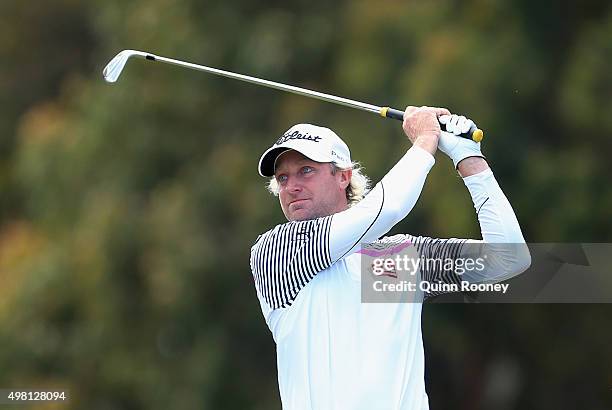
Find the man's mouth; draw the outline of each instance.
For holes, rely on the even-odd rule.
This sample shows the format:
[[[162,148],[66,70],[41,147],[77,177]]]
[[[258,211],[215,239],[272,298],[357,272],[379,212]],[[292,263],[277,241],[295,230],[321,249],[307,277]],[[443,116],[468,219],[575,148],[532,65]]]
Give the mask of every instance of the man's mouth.
[[[289,202],[288,206],[295,205],[299,205],[308,200],[306,199],[297,199],[290,202]]]

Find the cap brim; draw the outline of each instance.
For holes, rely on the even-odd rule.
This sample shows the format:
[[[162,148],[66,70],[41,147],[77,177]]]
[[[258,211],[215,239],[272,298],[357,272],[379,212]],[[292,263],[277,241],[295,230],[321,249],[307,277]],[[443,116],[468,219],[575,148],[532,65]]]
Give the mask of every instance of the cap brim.
[[[286,151],[292,149],[285,147],[272,147],[265,152],[260,159],[258,169],[260,175],[266,177],[270,177],[274,176],[275,166],[275,162],[279,155]]]
[[[274,146],[265,151],[260,160],[258,168],[260,175],[267,177],[274,177],[276,160],[281,154],[289,150],[294,150],[298,152],[313,161],[322,163],[333,162],[333,159],[322,153],[299,145],[294,142],[290,142],[279,146]]]

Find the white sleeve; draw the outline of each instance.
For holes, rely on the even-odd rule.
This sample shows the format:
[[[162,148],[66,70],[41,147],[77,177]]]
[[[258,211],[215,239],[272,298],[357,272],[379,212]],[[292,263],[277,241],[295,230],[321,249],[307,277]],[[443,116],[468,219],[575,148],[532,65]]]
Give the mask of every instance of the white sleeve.
[[[461,257],[466,257],[487,255],[487,269],[480,271],[476,270],[468,272],[463,275],[463,279],[472,282],[496,282],[510,278],[519,274],[526,270],[531,265],[531,259],[529,251],[524,239],[516,216],[507,198],[498,184],[491,169],[486,170],[463,179],[470,193],[478,218],[482,236],[482,241],[468,241],[468,245]]]
[[[517,218],[508,200],[498,184],[490,168],[477,174],[462,178],[470,193],[479,222],[483,241],[489,243],[525,243]]]
[[[368,194],[365,198],[345,211],[333,215],[330,236],[330,252],[332,261],[336,261],[360,249],[360,243],[373,242],[390,230],[393,226],[407,216],[414,206],[421,193],[426,178],[435,161],[431,154],[414,145],[387,174]]]

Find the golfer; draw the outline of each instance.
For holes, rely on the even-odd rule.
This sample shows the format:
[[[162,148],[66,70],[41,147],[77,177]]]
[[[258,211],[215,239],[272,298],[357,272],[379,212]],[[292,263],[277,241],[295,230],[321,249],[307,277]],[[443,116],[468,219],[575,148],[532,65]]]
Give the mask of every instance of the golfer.
[[[530,266],[530,256],[514,213],[481,152],[480,144],[457,136],[471,127],[472,121],[441,108],[407,107],[402,129],[413,145],[371,191],[360,168],[352,161],[348,146],[330,129],[308,124],[294,125],[261,156],[258,173],[270,178],[269,189],[278,196],[283,213],[289,222],[278,225],[258,237],[251,251],[251,267],[257,295],[264,317],[276,343],[279,390],[283,409],[346,410],[360,409],[371,410],[428,409],[428,400],[424,380],[425,367],[421,328],[421,303],[361,303],[362,245],[373,242],[410,242],[420,255],[431,257],[443,255],[447,258],[464,258],[478,244],[522,244],[517,251],[507,252],[500,248],[498,257],[489,257],[484,270],[464,273],[460,279],[476,283],[500,281],[519,274]],[[449,156],[471,195],[482,233],[482,240],[464,239],[441,239],[405,234],[382,238],[392,227],[407,216],[416,203],[434,161],[437,148]],[[432,282],[453,282],[459,280],[456,274],[438,267],[430,269],[421,268],[419,276]],[[445,124],[448,132],[441,132],[439,121]]]

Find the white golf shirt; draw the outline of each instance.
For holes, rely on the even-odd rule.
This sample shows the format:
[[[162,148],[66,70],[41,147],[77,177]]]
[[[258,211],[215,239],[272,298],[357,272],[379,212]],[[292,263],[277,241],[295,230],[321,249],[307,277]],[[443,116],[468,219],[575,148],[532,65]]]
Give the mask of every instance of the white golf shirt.
[[[361,303],[361,244],[376,241],[407,215],[416,203],[435,158],[419,147],[412,147],[365,198],[345,211],[317,219],[284,223],[259,236],[251,251],[251,266],[257,294],[264,317],[276,343],[279,388],[283,409],[393,410],[428,409],[428,401],[424,381],[424,356],[421,329],[421,303]],[[411,241],[420,255],[441,256],[453,258],[465,257],[463,250],[466,243],[525,243],[513,210],[489,169],[480,173],[463,179],[471,194],[481,227],[483,241],[460,239],[438,239],[408,235],[399,235],[383,238],[385,242]],[[507,252],[489,260],[484,272],[463,274],[463,279],[471,282],[498,281],[520,273],[529,266],[529,254],[525,247],[525,252]],[[421,269],[420,276],[431,281],[454,282],[458,276],[446,271]]]

